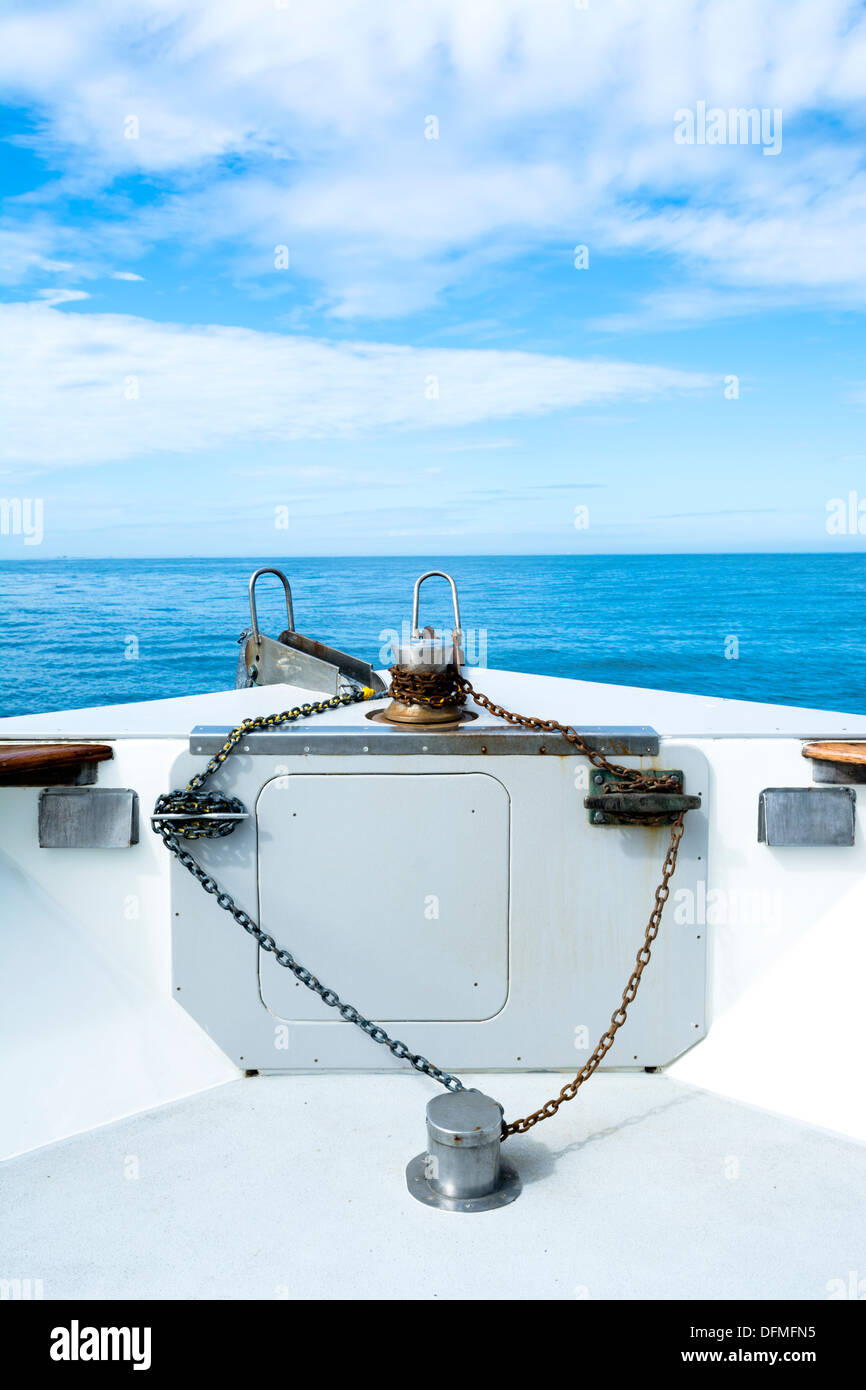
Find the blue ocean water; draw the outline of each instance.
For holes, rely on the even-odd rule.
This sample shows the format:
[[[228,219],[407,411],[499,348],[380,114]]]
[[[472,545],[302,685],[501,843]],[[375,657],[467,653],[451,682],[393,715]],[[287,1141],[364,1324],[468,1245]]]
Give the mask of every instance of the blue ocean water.
[[[7,561],[0,566],[0,713],[6,715],[201,693],[234,685],[238,633],[248,625],[247,582],[253,568],[275,563],[291,577],[298,630],[381,665],[382,636],[410,619],[413,580],[425,569],[441,567],[453,573],[459,586],[463,624],[477,653],[484,642],[489,666],[616,683],[866,713],[866,557],[851,555],[530,556],[417,558],[168,559]],[[285,624],[282,591],[273,578],[262,580],[258,593],[261,628],[275,637]],[[423,593],[421,618],[439,627],[451,626],[446,585],[432,580]]]

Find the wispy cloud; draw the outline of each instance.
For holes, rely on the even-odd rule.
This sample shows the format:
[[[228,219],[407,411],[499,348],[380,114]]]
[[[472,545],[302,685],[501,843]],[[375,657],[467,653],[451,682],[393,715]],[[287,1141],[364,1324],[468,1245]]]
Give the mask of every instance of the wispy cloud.
[[[523,352],[461,349],[423,349],[380,343],[334,343],[222,326],[189,327],[121,315],[66,313],[41,304],[0,305],[0,336],[5,387],[3,457],[51,466],[137,458],[155,452],[199,452],[243,440],[271,443],[353,437],[374,431],[458,429],[477,422],[574,410],[588,405],[702,391],[713,381],[705,374],[627,362],[578,360]]]
[[[0,227],[0,279],[13,302],[0,306],[4,492],[44,490],[55,525],[130,532],[182,544],[260,544],[272,503],[292,503],[292,544],[370,549],[391,536],[457,535],[461,545],[592,547],[836,543],[825,531],[825,476],[839,497],[860,489],[863,390],[857,356],[866,296],[866,10],[860,0],[591,1],[585,10],[568,0],[319,0],[313,5],[273,0],[38,0],[0,13],[0,60],[11,175]],[[699,104],[781,111],[785,136],[776,158],[751,145],[678,144],[673,113]],[[243,543],[202,499],[205,493],[247,528]],[[95,503],[77,468],[103,463]]]
[[[861,137],[866,78],[866,16],[855,0],[761,0],[716,7],[690,0],[659,6],[636,0],[580,8],[563,0],[443,0],[427,7],[398,0],[320,0],[315,6],[250,5],[242,0],[135,0],[119,7],[70,0],[42,8],[17,8],[0,20],[0,75],[13,99],[32,104],[39,116],[28,144],[62,172],[42,193],[41,236],[10,258],[11,274],[21,276],[24,261],[121,256],[158,246],[217,248],[235,274],[273,283],[274,246],[288,244],[296,272],[321,287],[322,302],[337,319],[407,315],[477,277],[479,271],[543,248],[566,255],[575,241],[591,241],[593,253],[660,255],[694,278],[694,294],[683,313],[672,296],[655,301],[661,317],[678,324],[719,311],[719,288],[771,293],[774,302],[866,303],[866,252],[862,235],[866,190]],[[682,146],[673,140],[674,112],[700,99],[726,107],[779,108],[787,130],[782,156],[770,161],[750,146]],[[154,180],[155,197],[127,207],[123,218],[64,221],[64,198],[73,193],[95,194],[127,178]],[[33,209],[11,208],[9,236],[16,237]]]
[[[59,288],[55,289],[45,288],[37,291],[38,296],[46,305],[53,306],[83,300],[89,298],[88,292],[67,288]]]

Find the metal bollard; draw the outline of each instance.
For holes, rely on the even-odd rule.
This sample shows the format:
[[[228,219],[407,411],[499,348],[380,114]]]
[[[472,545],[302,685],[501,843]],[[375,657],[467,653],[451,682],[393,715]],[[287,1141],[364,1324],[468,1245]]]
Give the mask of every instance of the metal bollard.
[[[511,1203],[520,1194],[521,1184],[516,1170],[501,1160],[502,1109],[495,1100],[477,1091],[464,1090],[435,1096],[426,1106],[428,1151],[417,1156],[406,1168],[408,1190],[418,1201],[444,1210],[466,1212],[484,1211]]]

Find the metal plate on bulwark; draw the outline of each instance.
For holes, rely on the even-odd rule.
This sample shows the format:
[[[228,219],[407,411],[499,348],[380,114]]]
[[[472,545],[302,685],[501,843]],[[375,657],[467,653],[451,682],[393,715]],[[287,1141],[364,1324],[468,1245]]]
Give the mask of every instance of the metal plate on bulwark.
[[[759,794],[758,841],[773,847],[853,846],[855,836],[855,808],[856,794],[853,788],[845,786],[827,787],[766,788]]]
[[[63,788],[43,789],[39,801],[39,845],[43,848],[125,848],[138,843],[138,799],[135,791],[126,789],[85,787]]]
[[[398,753],[402,755],[502,755],[581,757],[579,751],[559,733],[513,729],[501,724],[489,725],[478,722],[419,730],[414,727],[375,722],[372,727],[366,717],[360,725],[315,724],[304,721],[278,729],[252,732],[243,739],[237,751],[256,756],[318,755],[362,756]],[[659,734],[650,726],[583,726],[578,730],[591,749],[610,756],[656,756],[659,751]],[[230,726],[196,726],[190,735],[188,751],[196,757],[211,756],[222,748],[231,731]]]

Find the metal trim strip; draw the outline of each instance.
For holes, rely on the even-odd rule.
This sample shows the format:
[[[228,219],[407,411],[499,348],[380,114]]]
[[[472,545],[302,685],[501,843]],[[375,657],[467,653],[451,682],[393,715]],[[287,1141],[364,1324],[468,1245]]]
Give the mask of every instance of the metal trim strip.
[[[430,754],[444,756],[464,755],[581,756],[562,735],[501,727],[479,727],[475,725],[442,731],[393,728],[377,724],[339,726],[331,724],[315,726],[300,723],[280,729],[253,732],[238,745],[236,752],[264,756],[276,756],[306,754],[321,755]],[[654,756],[658,754],[660,741],[657,731],[649,726],[586,726],[578,730],[594,751],[613,756]],[[194,755],[210,757],[224,745],[232,726],[220,726],[196,726],[189,736],[189,752]]]

